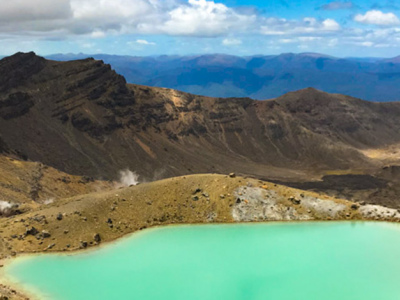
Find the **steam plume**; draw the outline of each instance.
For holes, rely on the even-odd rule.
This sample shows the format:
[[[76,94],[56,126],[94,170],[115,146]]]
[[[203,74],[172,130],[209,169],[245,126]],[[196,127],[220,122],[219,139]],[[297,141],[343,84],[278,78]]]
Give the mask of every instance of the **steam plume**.
[[[46,199],[43,203],[44,205],[48,205],[53,203],[55,199],[53,198],[50,198]]]
[[[4,211],[12,208],[13,206],[10,202],[4,201],[0,201],[0,212],[4,212]]]
[[[5,201],[0,201],[0,215],[7,216],[13,215],[18,207],[18,204],[13,203]]]
[[[122,170],[118,173],[120,173],[119,186],[126,187],[134,185],[136,185],[140,182],[138,181],[139,175],[135,172],[133,172],[128,169],[124,170]]]

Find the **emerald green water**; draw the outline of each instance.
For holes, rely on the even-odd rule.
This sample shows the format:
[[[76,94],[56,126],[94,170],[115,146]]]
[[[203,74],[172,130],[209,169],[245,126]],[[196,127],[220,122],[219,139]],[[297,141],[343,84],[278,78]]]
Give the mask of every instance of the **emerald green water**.
[[[28,291],[39,293],[43,299],[69,300],[88,299],[127,299],[150,300],[156,299],[187,300],[238,300],[267,299],[292,300],[393,300],[400,300],[400,225],[384,223],[355,223],[337,222],[333,223],[290,223],[186,226],[167,227],[148,230],[92,251],[71,255],[41,255],[18,258],[5,268],[6,276],[22,285]]]

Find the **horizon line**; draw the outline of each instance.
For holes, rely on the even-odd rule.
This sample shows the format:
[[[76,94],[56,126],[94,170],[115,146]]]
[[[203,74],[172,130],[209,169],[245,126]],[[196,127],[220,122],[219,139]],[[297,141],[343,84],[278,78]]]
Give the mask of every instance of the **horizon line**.
[[[100,55],[104,55],[124,57],[193,57],[210,56],[214,56],[218,55],[230,57],[248,58],[255,57],[267,57],[269,56],[274,57],[286,55],[315,55],[328,58],[337,59],[385,59],[396,58],[400,56],[400,54],[397,56],[390,56],[386,57],[382,56],[336,56],[328,54],[317,52],[284,52],[272,54],[261,54],[243,55],[239,55],[217,52],[212,53],[184,54],[163,54],[145,55],[123,54],[118,54],[102,52],[96,53],[89,53],[77,52],[79,53],[69,52],[65,53],[61,52],[48,54],[40,54],[34,51],[18,51],[12,54],[0,54],[0,58],[8,57],[14,55],[18,53],[27,53],[32,52],[39,56],[46,57],[58,55],[66,55],[64,56],[73,55],[83,55],[88,57]]]

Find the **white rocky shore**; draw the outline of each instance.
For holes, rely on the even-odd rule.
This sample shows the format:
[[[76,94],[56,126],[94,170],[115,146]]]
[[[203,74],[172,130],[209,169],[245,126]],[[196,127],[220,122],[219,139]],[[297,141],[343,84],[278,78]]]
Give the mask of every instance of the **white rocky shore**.
[[[348,201],[332,199],[334,200],[323,199],[306,195],[300,192],[289,195],[284,195],[276,193],[275,191],[259,187],[243,186],[234,191],[237,198],[236,203],[233,208],[232,213],[234,220],[238,222],[263,221],[330,220],[357,219],[391,221],[400,221],[400,214],[398,210],[376,205],[364,205]]]

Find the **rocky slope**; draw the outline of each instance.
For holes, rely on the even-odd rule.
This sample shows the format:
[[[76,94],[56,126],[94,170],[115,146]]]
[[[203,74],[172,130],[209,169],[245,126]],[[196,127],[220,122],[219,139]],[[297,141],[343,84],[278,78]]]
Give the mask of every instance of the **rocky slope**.
[[[49,61],[30,53],[19,53],[0,60],[0,150],[4,153],[14,153],[25,160],[38,161],[70,174],[84,175],[107,179],[115,179],[119,170],[129,168],[138,172],[143,179],[150,180],[185,174],[212,172],[228,173],[234,171],[259,177],[306,179],[318,177],[327,170],[347,169],[368,170],[381,166],[380,160],[367,156],[363,151],[400,143],[399,103],[372,103],[345,96],[328,94],[312,89],[308,89],[288,94],[274,100],[256,101],[247,98],[231,99],[201,97],[172,90],[125,84],[125,79],[102,62],[91,59],[66,62]]]
[[[23,215],[0,220],[0,252],[3,257],[28,252],[79,250],[118,238],[129,233],[151,227],[172,224],[219,223],[265,221],[347,220],[375,220],[400,221],[400,214],[397,210],[378,206],[366,205],[309,192],[294,189],[254,179],[221,175],[204,174],[172,178],[113,191],[81,195],[39,208]]]
[[[0,217],[4,217],[25,212],[38,207],[48,205],[61,199],[91,192],[105,190],[109,190],[115,188],[116,183],[104,181],[97,181],[92,178],[85,176],[83,177],[70,175],[56,170],[41,163],[33,162],[26,162],[13,158],[0,155]]]

